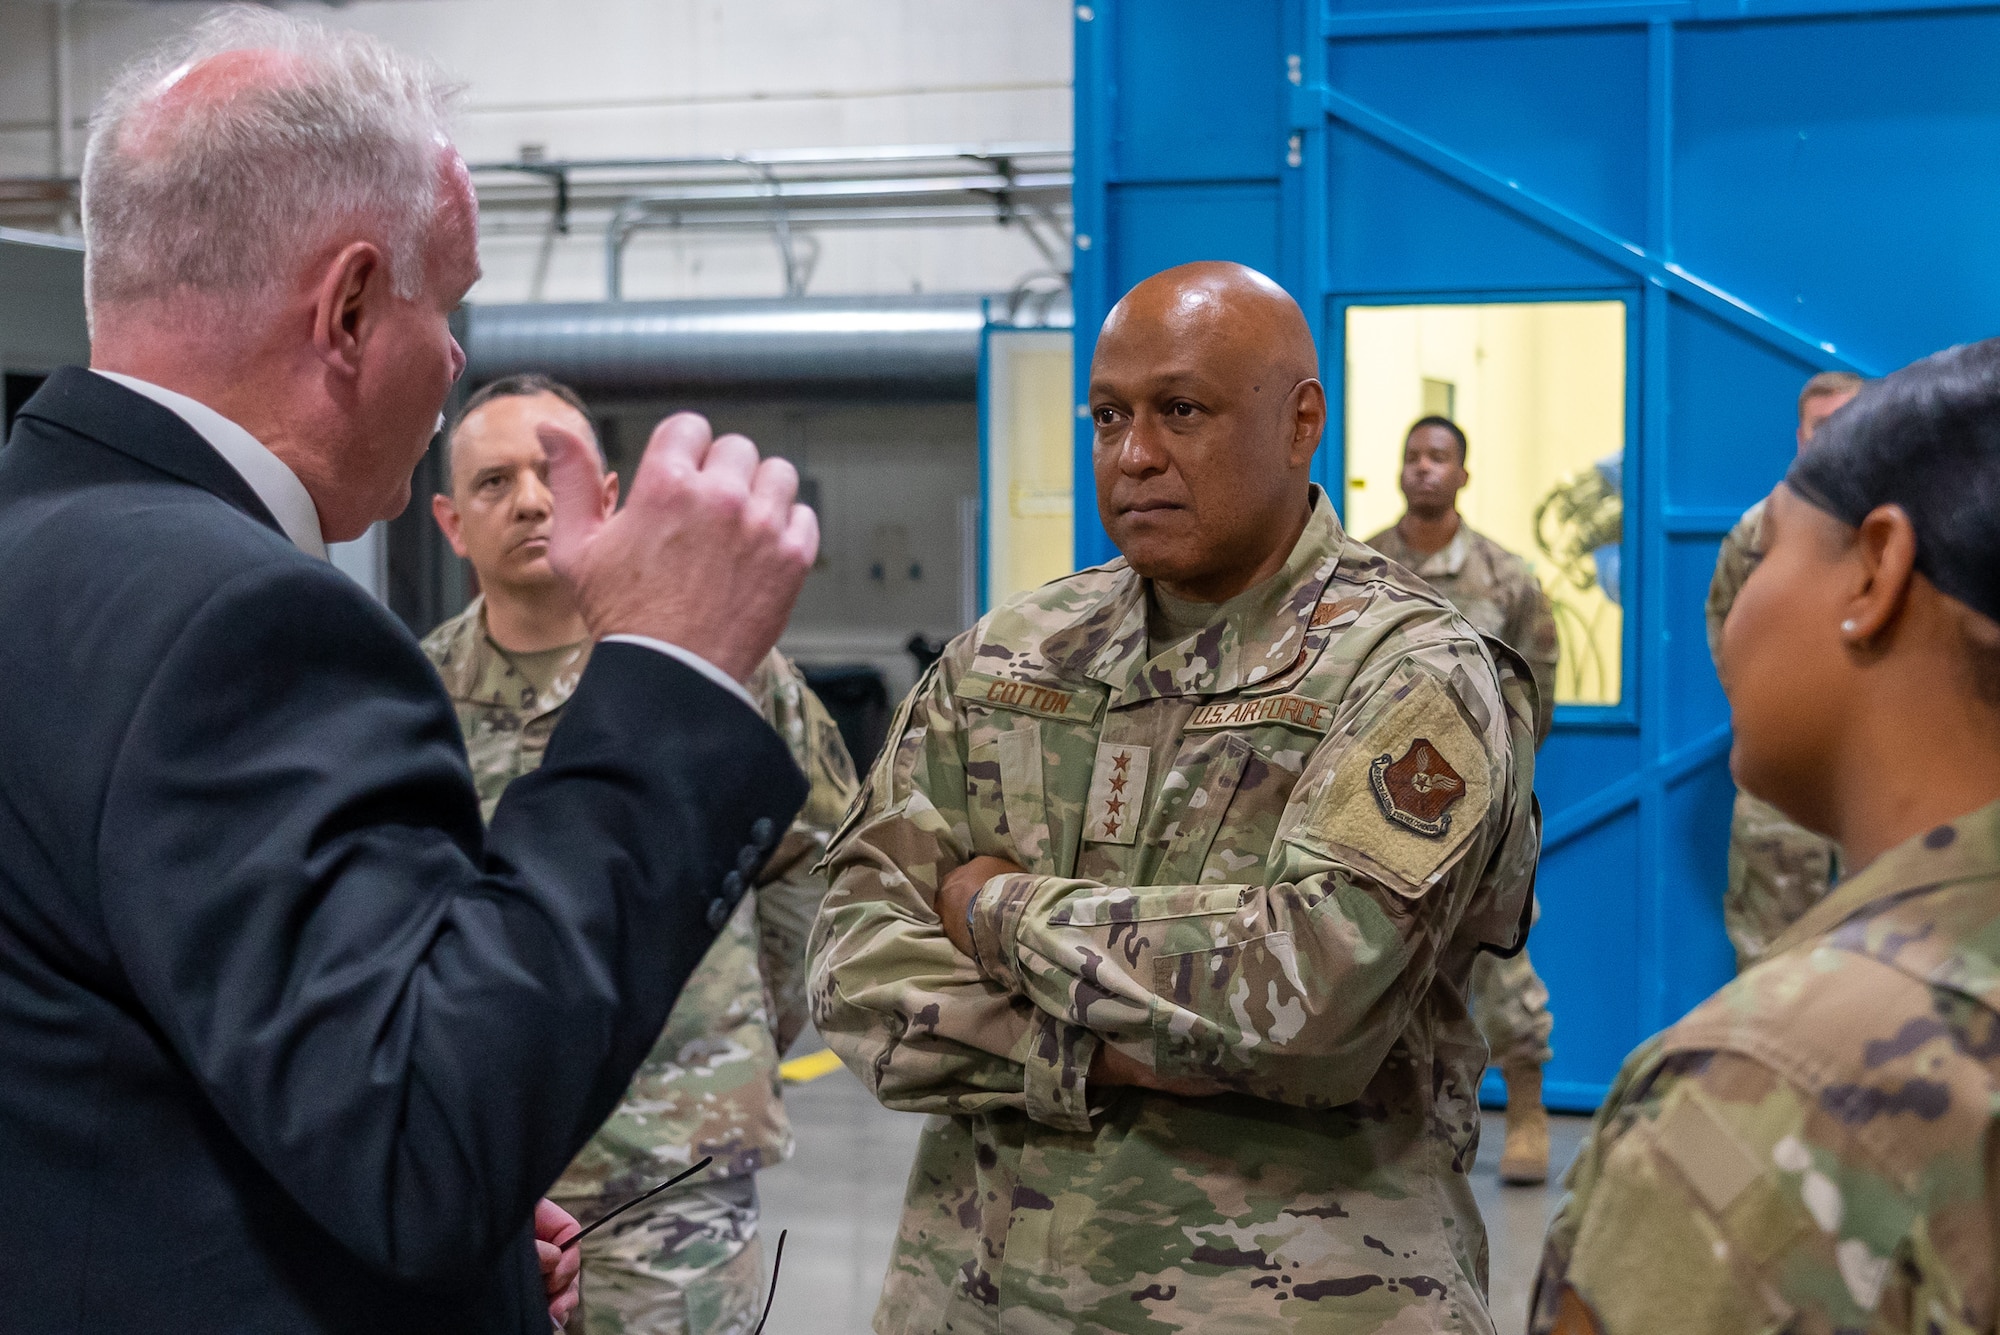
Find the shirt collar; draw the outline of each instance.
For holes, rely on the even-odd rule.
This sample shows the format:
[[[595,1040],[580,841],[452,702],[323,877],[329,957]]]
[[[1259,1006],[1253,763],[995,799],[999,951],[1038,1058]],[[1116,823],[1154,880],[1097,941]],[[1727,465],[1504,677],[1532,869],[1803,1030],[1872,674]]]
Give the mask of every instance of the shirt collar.
[[[1428,579],[1444,576],[1455,576],[1462,572],[1469,551],[1468,528],[1462,517],[1451,538],[1445,546],[1437,551],[1417,559],[1413,566],[1414,573]]]
[[[1894,846],[1837,887],[1777,938],[1765,953],[1770,956],[1827,933],[1874,906],[1907,893],[1964,880],[2000,876],[2000,802],[1995,802]]]
[[[487,648],[482,594],[476,595],[464,611],[433,630],[424,640],[425,651],[430,654],[451,697],[461,703],[510,703],[506,700],[485,698],[480,692],[481,679],[490,658],[497,657]]]
[[[1226,694],[1280,676],[1304,650],[1306,630],[1324,587],[1334,572],[1344,535],[1329,499],[1315,484],[1309,521],[1280,574],[1248,596],[1217,607],[1217,621],[1148,661],[1144,580],[1120,562],[1116,581],[1102,598],[1080,609],[1073,621],[1050,634],[1043,650],[1056,670],[1087,676],[1111,686],[1115,704],[1163,696]]]
[[[461,704],[502,708],[517,713],[525,724],[561,708],[572,695],[589,654],[587,645],[570,672],[566,672],[545,691],[516,668],[514,661],[490,639],[483,594],[476,596],[465,612],[436,629],[425,642],[452,699]],[[743,686],[732,684],[738,695],[745,695]]]
[[[328,557],[313,499],[295,473],[246,429],[197,400],[131,375],[96,369],[94,373],[150,399],[176,414],[242,477],[298,549],[323,561]]]
[[[1442,548],[1427,554],[1419,553],[1404,540],[1399,525],[1392,525],[1369,540],[1368,545],[1425,579],[1454,577],[1460,574],[1472,550],[1473,536],[1462,516],[1452,537]]]

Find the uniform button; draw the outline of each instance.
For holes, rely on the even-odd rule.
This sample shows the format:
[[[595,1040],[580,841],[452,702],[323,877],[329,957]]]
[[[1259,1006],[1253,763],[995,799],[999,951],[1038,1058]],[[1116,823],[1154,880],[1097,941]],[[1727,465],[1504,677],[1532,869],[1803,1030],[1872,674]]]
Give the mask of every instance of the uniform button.
[[[731,903],[723,898],[716,898],[709,904],[706,916],[707,925],[713,930],[720,931],[729,918],[732,907]]]
[[[742,896],[745,888],[745,878],[740,872],[732,871],[725,876],[721,888],[721,892],[731,905]]]
[[[776,831],[774,823],[769,817],[759,817],[753,824],[750,834],[751,840],[761,851],[768,851],[774,844]]]
[[[737,871],[747,877],[753,872],[764,854],[762,848],[756,845],[747,845],[740,850],[737,862]]]

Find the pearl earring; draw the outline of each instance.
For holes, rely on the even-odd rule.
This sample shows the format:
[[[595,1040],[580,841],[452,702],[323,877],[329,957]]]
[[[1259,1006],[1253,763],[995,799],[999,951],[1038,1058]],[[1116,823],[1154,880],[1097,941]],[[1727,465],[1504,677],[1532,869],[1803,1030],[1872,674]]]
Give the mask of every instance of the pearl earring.
[[[1841,624],[1841,628],[1844,634],[1852,635],[1856,633],[1858,628],[1858,623],[1852,619],[1847,619]]]

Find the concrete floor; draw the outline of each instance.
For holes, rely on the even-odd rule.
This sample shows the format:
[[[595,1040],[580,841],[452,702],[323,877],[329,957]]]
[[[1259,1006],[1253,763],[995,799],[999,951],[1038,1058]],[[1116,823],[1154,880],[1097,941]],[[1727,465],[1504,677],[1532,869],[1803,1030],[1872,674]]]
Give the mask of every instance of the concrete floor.
[[[766,1335],[866,1335],[892,1244],[907,1174],[923,1119],[882,1109],[844,1068],[809,1083],[787,1087],[786,1098],[798,1139],[798,1152],[790,1162],[760,1175],[767,1268],[781,1228],[789,1231],[781,1278]],[[1495,1172],[1502,1135],[1501,1114],[1488,1113],[1473,1183],[1490,1236],[1492,1308],[1499,1335],[1523,1335],[1528,1296],[1546,1225],[1562,1194],[1554,1181],[1545,1188],[1501,1188]],[[1585,1117],[1554,1117],[1552,1180],[1566,1170],[1589,1124]]]

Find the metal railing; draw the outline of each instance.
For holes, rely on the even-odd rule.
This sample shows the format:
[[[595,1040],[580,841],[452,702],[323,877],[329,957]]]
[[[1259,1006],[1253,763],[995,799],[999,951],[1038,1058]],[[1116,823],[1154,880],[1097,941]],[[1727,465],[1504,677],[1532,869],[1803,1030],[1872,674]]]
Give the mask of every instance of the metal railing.
[[[819,251],[808,229],[972,223],[1019,227],[1054,272],[1067,273],[1070,242],[1071,149],[1066,144],[912,145],[660,158],[493,162],[473,166],[484,229],[497,235],[516,230],[515,218],[532,218],[544,238],[536,272],[544,276],[554,240],[581,225],[603,227],[607,298],[623,299],[624,249],[635,231],[766,231],[778,248],[787,296],[803,295]]]
[[[1072,153],[1067,143],[1021,142],[835,148],[670,157],[484,162],[471,165],[484,235],[534,233],[542,239],[531,290],[540,297],[556,239],[582,230],[602,230],[607,297],[623,299],[625,250],[633,234],[649,230],[766,233],[778,249],[786,296],[803,296],[819,253],[813,233],[823,229],[976,224],[1018,228],[1038,251],[1050,272],[1065,276],[1070,269]],[[49,227],[76,205],[75,178],[0,177],[0,222]]]

